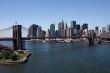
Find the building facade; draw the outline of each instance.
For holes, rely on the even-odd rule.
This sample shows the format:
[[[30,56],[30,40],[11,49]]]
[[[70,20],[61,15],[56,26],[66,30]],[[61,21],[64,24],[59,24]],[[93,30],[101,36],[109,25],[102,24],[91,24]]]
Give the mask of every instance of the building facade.
[[[50,37],[55,37],[56,36],[55,29],[55,24],[51,24],[50,27]]]
[[[65,37],[65,32],[64,25],[64,21],[62,20],[63,21],[58,24],[58,29],[59,35],[57,36],[61,37]]]
[[[29,27],[28,32],[28,37],[33,37],[33,38],[37,37],[37,31],[38,25],[34,24],[33,24]]]

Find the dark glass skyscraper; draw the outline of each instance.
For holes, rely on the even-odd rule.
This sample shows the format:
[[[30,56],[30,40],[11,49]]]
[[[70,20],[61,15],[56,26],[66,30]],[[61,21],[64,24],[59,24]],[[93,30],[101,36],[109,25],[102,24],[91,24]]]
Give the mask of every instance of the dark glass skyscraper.
[[[28,37],[37,37],[37,31],[38,25],[34,24],[33,24],[29,27],[28,32]]]
[[[55,37],[55,24],[51,24],[50,27],[50,37]]]
[[[83,24],[83,29],[88,29],[88,24],[86,23]]]
[[[80,24],[77,24],[76,26],[77,30],[80,30]]]
[[[98,26],[94,28],[96,29],[94,30],[99,31],[99,27]]]
[[[76,28],[76,21],[71,21],[71,28],[77,29]]]
[[[99,34],[99,27],[97,27],[99,26],[95,27],[95,32],[97,37]]]
[[[29,27],[28,32],[28,37],[35,37],[33,38],[38,37],[43,37],[42,29],[41,26],[35,25],[37,24],[33,24]]]

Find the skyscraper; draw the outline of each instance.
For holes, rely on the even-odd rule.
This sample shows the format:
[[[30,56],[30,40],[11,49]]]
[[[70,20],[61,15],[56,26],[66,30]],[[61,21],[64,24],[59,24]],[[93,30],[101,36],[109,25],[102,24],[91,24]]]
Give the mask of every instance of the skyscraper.
[[[94,30],[99,31],[99,27],[98,26],[94,28],[96,29]]]
[[[88,24],[86,23],[85,22],[82,26],[82,36],[87,36],[88,34]]]
[[[67,34],[66,30],[67,32],[67,29],[68,27],[66,22],[64,25],[64,36],[65,38]]]
[[[75,36],[76,36],[77,32],[77,30],[76,21],[71,21],[71,27],[70,25],[72,37]]]
[[[97,27],[99,26],[95,27],[95,32],[98,33],[99,33],[99,27]]]
[[[102,33],[106,33],[106,27],[102,27]]]
[[[36,34],[38,26],[39,25],[33,24],[29,27],[28,32],[28,37],[35,37],[33,38],[37,37],[37,32]]]
[[[83,25],[83,30],[86,29],[88,29],[88,25],[89,24],[85,23]]]
[[[109,36],[109,35],[106,30],[106,27],[102,27],[102,31],[101,36],[103,38],[108,38]]]
[[[60,21],[58,25],[58,31],[60,29],[64,29],[64,23],[63,19],[61,23]]]
[[[42,30],[41,26],[38,26],[37,29],[37,35],[38,39],[40,37],[42,37],[43,33],[42,35]]]
[[[51,24],[50,27],[50,37],[55,37],[55,24]]]
[[[51,37],[49,36],[50,34],[50,30],[48,29],[45,34],[45,37]],[[49,40],[49,38],[45,38],[45,40]]]
[[[80,36],[80,24],[77,24],[76,26],[77,32],[77,36]]]
[[[63,21],[59,23],[58,26],[59,37],[64,37],[65,35],[64,25],[64,21],[62,20]]]
[[[33,24],[29,27],[28,32],[28,37],[33,37],[34,38],[39,37],[37,38],[42,37],[42,30],[41,26],[34,24]]]
[[[97,27],[99,26],[95,27],[95,32],[97,37],[99,34],[99,27]]]
[[[72,37],[72,32],[71,34],[72,28],[68,27],[66,30],[66,37]]]
[[[107,32],[110,33],[110,24],[108,25],[107,26]]]
[[[59,31],[57,29],[56,31],[55,34],[56,32],[56,37],[59,37]]]
[[[71,21],[71,28],[77,29],[76,28],[76,21]]]
[[[80,30],[80,24],[77,24],[76,27],[77,30]]]

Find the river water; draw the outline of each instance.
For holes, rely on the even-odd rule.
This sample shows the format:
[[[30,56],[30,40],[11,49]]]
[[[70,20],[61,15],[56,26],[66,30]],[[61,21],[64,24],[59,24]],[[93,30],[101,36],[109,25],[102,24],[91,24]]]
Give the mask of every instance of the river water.
[[[29,59],[27,63],[23,64],[9,65],[0,65],[0,73],[110,73],[110,43],[103,44],[99,45],[98,44],[93,46],[87,46],[86,44],[82,43],[43,43],[37,42],[33,41],[35,42],[25,42],[25,48],[30,49],[30,50],[32,54]]]

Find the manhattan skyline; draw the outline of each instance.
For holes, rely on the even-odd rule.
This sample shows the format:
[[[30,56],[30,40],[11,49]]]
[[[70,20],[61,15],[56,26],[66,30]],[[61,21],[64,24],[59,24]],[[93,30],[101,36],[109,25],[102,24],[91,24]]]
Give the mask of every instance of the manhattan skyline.
[[[103,27],[104,26],[110,24],[110,20],[109,22],[110,17],[109,12],[110,14],[110,8],[109,10],[110,5],[110,1],[108,0],[104,1],[106,0],[44,0],[11,0],[1,0],[0,3],[0,14],[1,16],[0,21],[1,19],[0,25],[1,25],[0,29],[6,28],[11,26],[15,24],[16,20],[17,21],[19,25],[20,24],[27,27],[27,28],[32,24],[36,24],[42,26],[42,28],[47,29],[50,25],[50,24],[54,23],[57,29],[57,27],[58,23],[62,20],[63,20],[69,24],[70,24],[70,21],[73,20],[77,21],[77,25],[78,24],[82,25],[83,23],[87,23],[89,24],[89,28],[94,29],[95,26]]]

